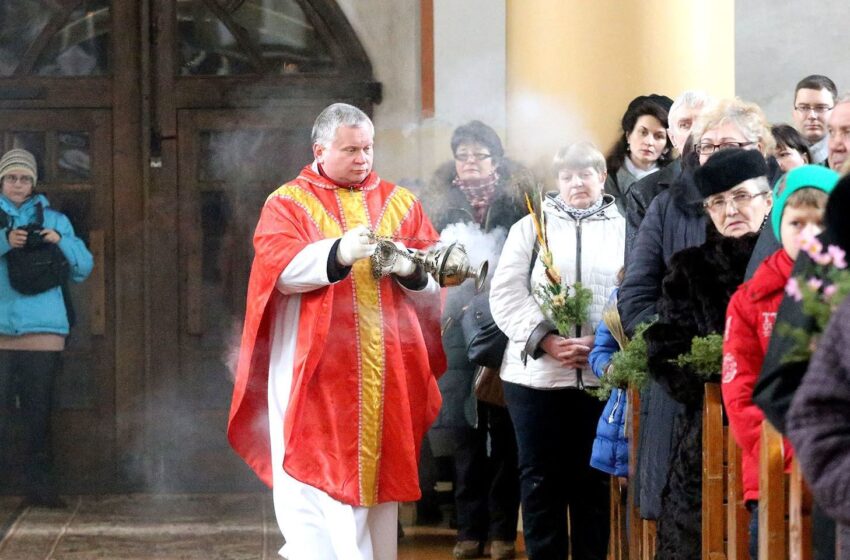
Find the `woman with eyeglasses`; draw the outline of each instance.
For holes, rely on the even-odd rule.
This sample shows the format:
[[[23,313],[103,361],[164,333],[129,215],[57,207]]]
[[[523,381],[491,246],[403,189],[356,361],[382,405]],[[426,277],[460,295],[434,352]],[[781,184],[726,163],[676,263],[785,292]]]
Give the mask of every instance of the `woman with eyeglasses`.
[[[719,372],[698,372],[687,366],[677,365],[677,357],[690,352],[693,338],[723,333],[728,302],[741,283],[760,231],[767,220],[773,202],[766,176],[768,169],[761,152],[730,147],[713,155],[693,175],[708,220],[705,231],[706,241],[699,246],[685,249],[673,255],[662,285],[662,292],[658,304],[658,319],[645,332],[650,377],[681,407],[673,419],[670,459],[661,499],[661,509],[657,524],[656,560],[699,559],[701,552],[702,415],[704,383],[715,377],[719,380]]]
[[[24,149],[11,149],[0,158],[0,181],[2,188],[0,199],[0,324],[0,410],[0,439],[6,431],[6,423],[14,411],[23,426],[26,474],[24,502],[26,506],[56,508],[65,506],[59,496],[51,446],[51,416],[54,386],[61,367],[61,357],[70,328],[65,286],[68,281],[83,282],[93,269],[93,258],[65,215],[51,208],[46,197],[36,191],[38,175],[35,157]]]
[[[626,195],[635,182],[663,168],[673,160],[672,143],[667,134],[668,122],[668,112],[673,103],[670,98],[662,95],[653,94],[648,96],[639,96],[631,101],[621,120],[621,128],[622,134],[606,156],[606,163],[608,174],[605,184],[605,192],[614,196],[619,212],[626,216]]]
[[[539,244],[533,216],[528,215],[512,226],[493,278],[490,301],[493,318],[509,339],[500,373],[504,386],[505,399],[516,430],[519,456],[524,539],[529,558],[544,559],[604,560],[609,541],[609,475],[590,466],[593,442],[604,403],[587,391],[600,384],[587,363],[594,344],[595,332],[622,265],[625,240],[625,220],[617,210],[612,196],[603,192],[606,175],[605,158],[592,144],[582,142],[559,149],[552,163],[558,191],[546,193],[541,210],[551,255],[549,261],[564,285],[580,282],[593,293],[586,322],[557,328],[546,305],[541,306],[540,290],[549,285],[553,276],[542,254],[534,253]]]
[[[706,240],[705,227],[708,217],[703,206],[703,199],[694,181],[694,172],[710,158],[732,148],[757,151],[763,158],[773,151],[773,140],[767,120],[758,106],[738,99],[725,99],[705,108],[694,126],[690,142],[694,150],[686,148],[682,156],[682,172],[672,185],[653,200],[640,227],[632,249],[626,257],[626,275],[620,289],[618,306],[625,329],[630,336],[637,326],[658,314],[658,302],[662,292],[662,282],[673,254],[684,249],[701,245]],[[641,429],[639,434],[636,475],[630,482],[638,503],[641,517],[650,520],[658,519],[661,509],[661,495],[666,479],[672,440],[672,419],[682,410],[682,405],[673,399],[656,383],[650,380],[641,397]],[[776,250],[767,246],[763,249],[765,257]]]
[[[443,404],[439,415],[428,435],[428,445],[424,446],[421,482],[425,498],[419,510],[426,517],[435,517],[434,504],[427,505],[427,492],[433,485],[427,473],[427,454],[454,458],[454,489],[458,534],[453,553],[455,558],[479,558],[484,552],[488,540],[491,559],[514,558],[519,501],[516,443],[512,424],[506,408],[475,399],[472,389],[476,366],[467,359],[467,346],[461,327],[462,318],[472,298],[488,298],[487,292],[475,294],[471,282],[446,291],[443,342],[449,367],[439,381]],[[529,176],[521,166],[505,157],[501,141],[494,129],[479,121],[472,121],[457,128],[451,139],[452,161],[446,163],[437,170],[431,183],[420,198],[437,230],[442,233],[447,227],[460,223],[489,235],[497,257],[509,227],[527,213],[523,193],[526,186],[518,179]],[[491,259],[491,272],[495,262]]]

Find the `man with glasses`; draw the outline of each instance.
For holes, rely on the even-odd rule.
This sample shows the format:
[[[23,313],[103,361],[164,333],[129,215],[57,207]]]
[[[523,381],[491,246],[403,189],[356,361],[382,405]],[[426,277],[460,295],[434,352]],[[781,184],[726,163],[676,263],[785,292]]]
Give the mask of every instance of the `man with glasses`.
[[[825,165],[827,161],[829,137],[827,130],[827,121],[834,106],[837,95],[837,90],[835,84],[830,78],[820,75],[811,75],[802,79],[797,85],[795,91],[794,107],[792,113],[792,117],[796,128],[811,144],[810,151],[813,158],[813,163]]]

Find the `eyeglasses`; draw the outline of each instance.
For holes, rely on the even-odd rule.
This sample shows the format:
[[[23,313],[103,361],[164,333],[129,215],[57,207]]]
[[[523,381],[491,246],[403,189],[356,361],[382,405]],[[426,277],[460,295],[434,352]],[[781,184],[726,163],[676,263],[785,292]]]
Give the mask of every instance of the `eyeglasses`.
[[[725,142],[717,144],[706,142],[695,145],[694,149],[698,155],[709,155],[719,150],[734,148],[741,148],[755,144],[757,142]]]
[[[809,112],[813,112],[817,115],[821,115],[833,109],[833,107],[825,105],[819,105],[813,106],[805,104],[801,104],[794,107],[796,111],[797,111],[805,115],[809,113]]]
[[[703,207],[710,212],[718,214],[725,212],[727,204],[733,204],[737,210],[750,205],[754,198],[768,194],[770,191],[763,191],[754,194],[752,193],[742,192],[735,194],[729,198],[717,198],[703,203]]]
[[[474,161],[482,161],[492,157],[491,154],[482,152],[472,153],[461,152],[455,154],[454,157],[455,160],[461,162],[469,161],[471,159]]]
[[[15,175],[11,174],[9,175],[3,175],[3,182],[7,183],[12,184],[19,182],[24,185],[33,185],[33,178],[28,175]]]

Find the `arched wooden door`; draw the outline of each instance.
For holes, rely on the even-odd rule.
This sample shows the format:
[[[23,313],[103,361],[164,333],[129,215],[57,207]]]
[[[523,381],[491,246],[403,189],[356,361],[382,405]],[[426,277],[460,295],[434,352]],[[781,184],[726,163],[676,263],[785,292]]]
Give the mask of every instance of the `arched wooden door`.
[[[59,459],[67,490],[95,491],[122,488],[184,491],[257,488],[258,483],[226,444],[225,428],[232,383],[228,363],[236,349],[252,252],[251,236],[265,196],[310,160],[309,133],[315,114],[330,102],[344,100],[370,111],[381,95],[363,48],[333,0],[144,0],[52,0],[0,1],[0,134],[7,145],[21,144],[22,133],[42,134],[48,163],[60,170],[64,143],[88,141],[90,178],[56,184],[57,200],[80,214],[79,223],[98,259],[95,276],[79,290],[88,312],[71,338],[69,368],[59,396],[62,440],[71,435]],[[32,24],[32,30],[15,35],[13,23]],[[0,480],[1,489],[15,488]],[[82,387],[70,381],[85,378]]]

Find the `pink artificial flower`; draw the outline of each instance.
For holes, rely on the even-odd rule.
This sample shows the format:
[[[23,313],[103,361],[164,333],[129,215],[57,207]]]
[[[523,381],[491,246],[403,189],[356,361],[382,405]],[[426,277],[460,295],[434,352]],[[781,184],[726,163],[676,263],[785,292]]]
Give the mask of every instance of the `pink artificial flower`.
[[[823,281],[815,277],[811,277],[807,282],[807,286],[812,289],[812,290],[817,291],[823,286]]]
[[[846,258],[846,254],[844,250],[839,247],[835,245],[829,245],[827,250],[829,255],[831,255],[832,261],[835,267],[839,269],[845,269],[847,266]]]
[[[786,285],[785,290],[788,296],[792,297],[797,302],[801,301],[803,298],[798,281],[795,277],[790,277]]]
[[[820,252],[822,248],[821,242],[817,239],[814,228],[804,228],[801,232],[798,239],[800,248],[810,254],[812,253],[813,248],[817,247],[816,252]]]
[[[837,286],[833,284],[832,284],[824,288],[824,289],[823,293],[826,299],[828,300],[832,298],[836,293],[838,290]]]
[[[826,252],[818,252],[810,254],[810,256],[815,263],[821,266],[826,266],[832,263],[833,257],[830,253]]]

